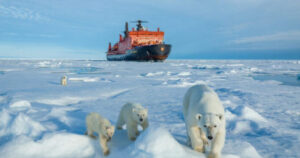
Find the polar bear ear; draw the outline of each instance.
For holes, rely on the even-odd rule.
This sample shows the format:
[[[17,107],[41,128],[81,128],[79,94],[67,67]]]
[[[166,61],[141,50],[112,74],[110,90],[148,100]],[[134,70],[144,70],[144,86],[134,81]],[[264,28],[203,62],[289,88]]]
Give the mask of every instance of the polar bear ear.
[[[133,114],[134,113],[137,111],[134,107],[132,110]]]
[[[144,112],[147,113],[148,113],[148,109],[144,109]]]
[[[202,115],[200,114],[196,114],[196,119],[199,120],[201,119]]]

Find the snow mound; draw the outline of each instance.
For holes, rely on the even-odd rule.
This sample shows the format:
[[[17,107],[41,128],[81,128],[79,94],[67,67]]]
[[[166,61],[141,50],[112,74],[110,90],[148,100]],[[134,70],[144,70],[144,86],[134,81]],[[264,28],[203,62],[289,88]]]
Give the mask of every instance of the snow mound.
[[[294,111],[288,110],[284,113],[286,113],[290,115],[300,116],[300,111]]]
[[[149,128],[140,135],[137,140],[122,152],[119,154],[124,156],[121,157],[140,158],[178,158],[187,157],[191,158],[195,157],[200,158],[205,156],[201,153],[197,153],[191,150],[185,148],[176,141],[173,137],[166,129],[162,128],[149,127]],[[112,155],[112,157],[118,157],[113,155]]]
[[[0,149],[0,153],[1,157],[10,158],[42,158],[40,157],[47,158],[80,158],[95,157],[95,150],[93,146],[88,137],[80,135],[63,133],[58,134],[53,134],[44,136],[42,140],[36,142],[27,137],[20,137],[9,143],[4,146],[4,147]]]
[[[252,130],[250,123],[251,122],[245,121],[240,121],[236,122],[236,125],[234,130],[233,131],[234,134],[243,133],[250,133]]]
[[[25,100],[20,100],[22,101],[17,101],[11,104],[10,103],[10,108],[21,109],[27,109],[31,107],[31,103],[29,101]]]
[[[161,84],[166,85],[170,87],[188,87],[198,84],[208,84],[204,81],[200,80],[192,81],[188,81],[185,79],[171,79],[167,81],[166,81]]]
[[[180,76],[187,76],[191,75],[191,72],[181,72],[177,75]]]
[[[231,111],[225,110],[225,117],[227,121],[235,120],[237,116],[230,112]]]
[[[222,157],[227,158],[261,158],[260,154],[256,151],[256,150],[250,143],[242,141],[226,141],[226,144],[223,150],[224,151],[227,153],[237,153],[237,150],[239,154],[238,155],[240,156],[232,155],[222,155]]]
[[[72,121],[72,119],[68,117],[67,116],[67,112],[77,110],[77,108],[65,107],[67,108],[52,108],[52,109],[49,114],[48,114],[46,118],[56,118],[63,123],[67,125],[71,125]]]
[[[6,96],[0,96],[0,104],[5,102],[7,98]]]
[[[70,81],[75,81],[90,82],[95,82],[99,81],[99,78],[97,77],[79,77],[77,78],[69,78]]]
[[[56,62],[58,63],[51,61],[53,62],[47,61],[42,61],[38,62],[35,66],[35,67],[40,68],[52,68],[61,66],[62,62]]]
[[[44,104],[54,105],[61,106],[65,106],[73,104],[76,104],[82,101],[92,100],[95,98],[85,97],[81,97],[71,96],[68,96],[64,97],[50,99],[46,98],[47,99],[42,99],[36,100],[36,102]]]
[[[158,71],[160,72],[154,72],[152,73],[150,72],[151,73],[141,74],[141,76],[151,77],[161,75],[165,74],[164,73],[163,71]]]
[[[6,128],[8,125],[11,119],[11,118],[7,110],[6,109],[2,109],[4,110],[0,111],[0,137],[4,135],[6,135]]]
[[[270,126],[270,123],[262,116],[259,113],[252,109],[246,106],[238,106],[237,108],[233,109],[226,109],[225,115],[226,115],[227,124],[227,128],[231,129],[232,133],[235,134],[242,134],[246,135],[248,134],[253,135],[253,134],[257,135],[257,134],[261,135],[266,134],[268,133],[266,129]]]
[[[26,135],[35,137],[36,136],[40,135],[41,133],[42,132],[46,130],[40,123],[33,120],[29,117],[25,115],[22,113],[20,113],[14,120],[11,125],[10,129],[10,133],[14,134],[15,135]]]
[[[242,111],[242,116],[243,118],[257,122],[267,122],[267,120],[258,113],[252,109],[248,107],[245,106]]]
[[[248,69],[250,70],[248,71],[253,72],[262,72],[262,70],[256,67],[252,67]]]
[[[215,65],[198,65],[193,67],[192,68],[192,69],[196,69],[203,70],[207,69],[212,70],[217,70],[221,69],[221,68]]]
[[[39,136],[42,132],[46,130],[46,128],[40,124],[40,123],[33,120],[29,117],[26,115],[22,113],[20,113],[16,116],[14,116],[10,115],[8,111],[5,109],[3,109],[0,113],[0,137],[3,136],[12,134],[13,135],[19,136],[20,135],[25,135],[33,137]]]
[[[154,155],[160,155],[164,153],[167,153],[171,151],[176,151],[176,153],[172,153],[170,154],[175,154],[173,155],[168,155],[172,157],[175,155],[181,155],[185,152],[184,151],[182,147],[181,147],[179,143],[177,143],[175,139],[171,136],[169,132],[164,129],[161,128],[157,129],[152,129],[154,128],[147,130],[146,132],[141,135],[140,140],[139,138],[135,144],[135,145],[138,150],[142,150],[148,153],[152,153]]]

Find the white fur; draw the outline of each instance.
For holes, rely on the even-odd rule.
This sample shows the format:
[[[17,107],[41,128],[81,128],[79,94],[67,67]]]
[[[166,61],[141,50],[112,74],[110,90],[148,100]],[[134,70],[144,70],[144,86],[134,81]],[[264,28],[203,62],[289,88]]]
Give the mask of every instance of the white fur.
[[[61,85],[66,86],[67,84],[67,76],[63,76],[61,79]]]
[[[219,99],[218,95],[210,88],[206,85],[200,84],[201,85],[196,85],[190,88],[185,94],[183,103],[184,107],[183,112],[185,120],[187,130],[188,138],[191,144],[193,149],[200,152],[205,152],[205,147],[208,143],[208,138],[212,138],[211,141],[211,149],[209,154],[209,158],[219,158],[225,141],[226,129],[226,124],[224,116],[224,109],[222,104]]]
[[[128,103],[124,105],[121,110],[119,116],[117,123],[117,127],[118,129],[122,129],[122,127],[125,123],[126,124],[128,136],[130,140],[135,140],[136,138],[139,134],[138,127],[137,129],[138,124],[140,124],[144,131],[148,126],[148,110],[142,107],[142,105],[135,103]]]
[[[99,114],[95,113],[90,113],[86,118],[87,131],[86,135],[87,133],[90,137],[94,138],[96,137],[92,134],[95,132],[98,133],[99,138],[99,142],[101,147],[104,154],[104,155],[108,155],[109,153],[109,149],[107,146],[107,142],[110,141],[114,133],[114,129],[115,129],[108,120],[100,116]]]

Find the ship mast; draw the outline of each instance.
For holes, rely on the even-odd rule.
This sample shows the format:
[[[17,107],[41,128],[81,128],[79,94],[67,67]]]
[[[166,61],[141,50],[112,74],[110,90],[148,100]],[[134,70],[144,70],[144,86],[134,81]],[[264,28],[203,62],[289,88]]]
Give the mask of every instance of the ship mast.
[[[125,38],[127,38],[129,33],[128,28],[128,22],[126,22],[125,25],[125,31],[124,32]]]
[[[145,30],[144,29],[142,25],[142,23],[147,23],[147,21],[138,20],[136,21],[132,21],[133,23],[137,23],[136,27],[137,25],[137,31]]]

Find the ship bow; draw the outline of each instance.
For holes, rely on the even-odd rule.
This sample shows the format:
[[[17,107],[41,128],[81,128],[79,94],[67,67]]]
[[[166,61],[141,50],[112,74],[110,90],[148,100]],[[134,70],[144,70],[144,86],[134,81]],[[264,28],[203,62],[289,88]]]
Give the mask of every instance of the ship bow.
[[[155,45],[145,46],[146,51],[149,56],[150,60],[154,60],[156,61],[160,60],[164,60],[169,56],[171,49],[171,45],[167,44],[158,44],[160,45]]]

